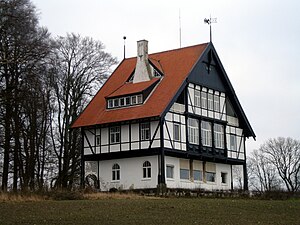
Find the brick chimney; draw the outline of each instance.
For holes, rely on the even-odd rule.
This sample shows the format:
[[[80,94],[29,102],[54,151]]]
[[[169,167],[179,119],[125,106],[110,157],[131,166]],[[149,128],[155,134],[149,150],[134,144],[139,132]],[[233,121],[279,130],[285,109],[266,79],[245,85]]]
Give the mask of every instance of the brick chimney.
[[[145,81],[149,81],[153,77],[148,59],[148,41],[146,40],[141,40],[137,42],[137,61],[134,75],[133,82],[134,83],[142,82]]]

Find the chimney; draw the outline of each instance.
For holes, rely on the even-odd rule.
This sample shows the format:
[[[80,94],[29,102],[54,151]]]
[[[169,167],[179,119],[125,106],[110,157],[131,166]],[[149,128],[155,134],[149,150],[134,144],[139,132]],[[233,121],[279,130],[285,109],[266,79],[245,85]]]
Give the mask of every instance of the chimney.
[[[133,82],[134,83],[135,83],[152,80],[150,79],[154,76],[152,76],[150,65],[148,59],[148,41],[146,40],[141,40],[137,42],[137,61],[134,75]]]

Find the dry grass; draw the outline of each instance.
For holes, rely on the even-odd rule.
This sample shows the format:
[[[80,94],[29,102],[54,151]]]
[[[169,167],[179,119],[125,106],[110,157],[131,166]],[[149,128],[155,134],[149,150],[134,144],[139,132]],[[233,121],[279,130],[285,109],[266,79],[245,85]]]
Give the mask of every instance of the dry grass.
[[[35,194],[22,194],[16,193],[18,194],[12,193],[4,193],[0,192],[0,202],[37,202],[47,200],[48,198],[49,197]]]
[[[150,198],[156,198],[154,197],[148,197],[144,196],[134,193],[113,193],[100,192],[96,193],[88,193],[83,195],[85,200],[93,200],[110,199],[133,199]]]

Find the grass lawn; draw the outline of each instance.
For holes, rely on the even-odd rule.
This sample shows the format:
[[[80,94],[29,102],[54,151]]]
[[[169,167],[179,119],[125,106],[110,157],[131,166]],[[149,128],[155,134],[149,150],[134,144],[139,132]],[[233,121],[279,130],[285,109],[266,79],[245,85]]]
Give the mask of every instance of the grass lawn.
[[[78,200],[68,201],[53,201],[49,200],[45,201],[25,202],[0,202],[0,224],[57,224],[61,225],[66,224],[165,224],[239,224],[244,225],[251,224],[279,224],[286,225],[291,224],[300,225],[300,200],[287,200],[283,201],[238,199],[218,199],[196,198],[145,198],[127,199],[123,199]]]

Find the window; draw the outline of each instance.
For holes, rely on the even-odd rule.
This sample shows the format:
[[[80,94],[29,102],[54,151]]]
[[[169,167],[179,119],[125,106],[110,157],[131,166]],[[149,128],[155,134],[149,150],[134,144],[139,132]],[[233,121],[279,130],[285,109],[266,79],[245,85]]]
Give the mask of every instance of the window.
[[[125,104],[126,106],[131,105],[131,97],[126,97],[125,100]]]
[[[125,104],[125,98],[120,98],[120,106],[124,106]]]
[[[200,92],[199,90],[195,90],[194,94],[195,92],[194,98],[195,106],[201,107],[201,103]]]
[[[150,139],[150,123],[148,122],[144,123],[141,123],[140,126],[141,137],[141,141],[148,140]]]
[[[180,124],[178,124],[174,123],[173,130],[174,141],[180,141]]]
[[[112,167],[112,179],[113,181],[117,181],[120,180],[120,166],[118,164],[114,164]]]
[[[227,173],[221,172],[221,183],[223,184],[227,184]]]
[[[119,99],[118,98],[113,100],[114,104],[114,107],[118,107],[119,105]]]
[[[189,180],[189,173],[190,173],[188,169],[180,169],[180,179],[185,179]]]
[[[202,181],[202,171],[198,170],[193,170],[193,177],[194,181]]]
[[[169,178],[174,178],[174,166],[172,165],[167,165],[166,168],[166,177]]]
[[[202,91],[201,94],[201,104],[202,108],[206,109],[207,107],[207,93]]]
[[[108,108],[113,108],[113,100],[111,99],[109,100],[108,101]]]
[[[137,103],[140,104],[144,101],[143,100],[142,95],[137,95]]]
[[[209,93],[208,94],[208,108],[209,110],[213,110],[213,94]]]
[[[96,140],[95,138],[96,142],[96,146],[100,146],[101,140],[101,136],[100,135],[96,135]]]
[[[220,97],[216,95],[214,95],[214,109],[216,112],[220,112]]]
[[[151,178],[151,163],[149,161],[145,161],[143,164],[143,178]]]
[[[132,105],[138,104],[137,103],[137,101],[136,96],[131,96],[131,101]]]
[[[219,148],[224,149],[224,132],[223,125],[218,124],[214,124],[214,143],[216,148]]]
[[[111,127],[110,130],[110,143],[112,144],[119,143],[120,141],[120,127],[118,126],[114,127]]]
[[[211,182],[215,182],[215,173],[211,172],[206,172],[206,181]]]
[[[190,143],[193,144],[199,144],[199,128],[198,121],[197,119],[189,118],[188,119],[188,138]]]
[[[202,121],[201,124],[201,128],[202,142],[203,146],[207,146],[211,147],[212,145],[212,136],[211,127],[211,123],[206,121]]]
[[[237,149],[237,144],[236,135],[232,134],[230,134],[230,141],[229,145],[230,143],[229,149],[232,150],[236,151]]]

